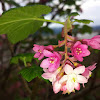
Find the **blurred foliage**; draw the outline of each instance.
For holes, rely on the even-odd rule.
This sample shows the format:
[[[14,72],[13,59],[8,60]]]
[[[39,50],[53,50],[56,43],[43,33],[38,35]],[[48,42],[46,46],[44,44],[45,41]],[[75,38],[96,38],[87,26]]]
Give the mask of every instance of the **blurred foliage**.
[[[34,54],[32,53],[26,53],[22,54],[19,54],[11,58],[11,59],[10,63],[13,64],[18,64],[20,59],[22,61],[25,62],[23,61],[27,62],[31,62],[34,57],[33,58]]]

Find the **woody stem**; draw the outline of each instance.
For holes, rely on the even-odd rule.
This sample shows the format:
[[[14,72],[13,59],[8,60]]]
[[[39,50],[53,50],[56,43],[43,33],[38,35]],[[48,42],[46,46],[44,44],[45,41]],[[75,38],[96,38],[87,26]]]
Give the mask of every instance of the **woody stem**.
[[[64,25],[64,35],[65,39],[64,37],[65,43],[65,60],[69,59],[68,58],[67,49],[67,19]]]

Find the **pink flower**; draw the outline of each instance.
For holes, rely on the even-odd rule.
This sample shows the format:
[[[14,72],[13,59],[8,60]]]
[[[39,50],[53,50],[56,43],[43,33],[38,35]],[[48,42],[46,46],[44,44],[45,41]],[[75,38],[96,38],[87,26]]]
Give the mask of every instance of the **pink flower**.
[[[99,49],[100,51],[100,35],[96,35],[98,36],[94,36],[93,38],[89,39],[85,39],[81,40],[84,42],[82,43],[85,43],[90,46],[94,49]]]
[[[61,89],[61,85],[57,80],[53,85],[53,89],[54,93],[58,93]]]
[[[88,79],[89,79],[90,75],[91,77],[92,72],[90,71],[92,71],[96,68],[95,64],[96,66],[96,63],[86,68],[85,69],[84,73],[81,74]]]
[[[83,57],[91,55],[90,54],[90,52],[87,48],[89,47],[87,45],[83,44],[82,45],[80,41],[77,41],[73,46],[71,49],[72,53],[73,56],[74,54],[74,57],[78,60],[82,62],[83,61]]]
[[[79,90],[80,90],[80,84],[78,83],[87,83],[87,79],[83,76],[78,74],[82,74],[85,70],[85,66],[81,66],[74,69],[69,65],[67,63],[64,68],[65,74],[67,74],[63,76],[59,81],[60,85],[61,84],[65,82],[66,82],[66,87],[69,93],[74,91],[74,89]]]
[[[42,75],[42,77],[45,79],[50,79],[48,80],[52,82],[52,84],[56,81],[56,77],[57,75],[61,70],[60,66],[58,69],[53,72],[49,72],[48,69],[44,69],[45,74],[44,72]]]
[[[48,68],[49,72],[53,72],[54,71],[59,67],[61,58],[61,55],[56,52],[53,52],[53,53],[47,50],[44,50],[43,52],[44,56],[49,57],[49,58],[43,60],[40,66],[40,67],[44,68]]]
[[[65,94],[69,92],[68,91],[65,83],[61,88],[61,92],[62,91],[64,92],[61,94]]]
[[[46,46],[42,46],[34,44],[33,50],[37,53],[34,55],[34,58],[38,58],[38,60],[41,60],[44,56],[43,52],[45,49],[49,50],[53,50],[53,49],[52,45]]]

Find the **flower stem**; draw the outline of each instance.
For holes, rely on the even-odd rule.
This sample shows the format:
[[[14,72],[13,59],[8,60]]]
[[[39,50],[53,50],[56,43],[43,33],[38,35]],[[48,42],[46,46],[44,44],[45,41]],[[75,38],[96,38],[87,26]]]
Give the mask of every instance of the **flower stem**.
[[[64,26],[64,34],[65,40],[64,38],[65,42],[65,60],[69,59],[68,58],[67,51],[67,21],[66,19]]]

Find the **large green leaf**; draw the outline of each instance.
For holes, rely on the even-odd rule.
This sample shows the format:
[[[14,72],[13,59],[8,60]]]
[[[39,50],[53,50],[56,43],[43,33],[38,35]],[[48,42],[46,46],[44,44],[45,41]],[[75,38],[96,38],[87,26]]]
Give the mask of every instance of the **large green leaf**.
[[[8,35],[8,39],[13,43],[15,43],[26,38],[29,34],[31,34],[35,32],[42,26],[43,22],[39,21],[37,21],[37,18],[43,18],[42,15],[45,14],[49,13],[51,10],[51,8],[47,6],[41,5],[36,5],[34,6],[28,6],[24,7],[14,8],[4,13],[0,18],[0,34],[6,34]]]
[[[42,67],[41,69],[38,65],[37,67],[35,64],[31,67],[27,67],[22,69],[19,73],[20,74],[21,74],[23,78],[27,80],[29,82],[36,77],[41,77],[42,73]]]

